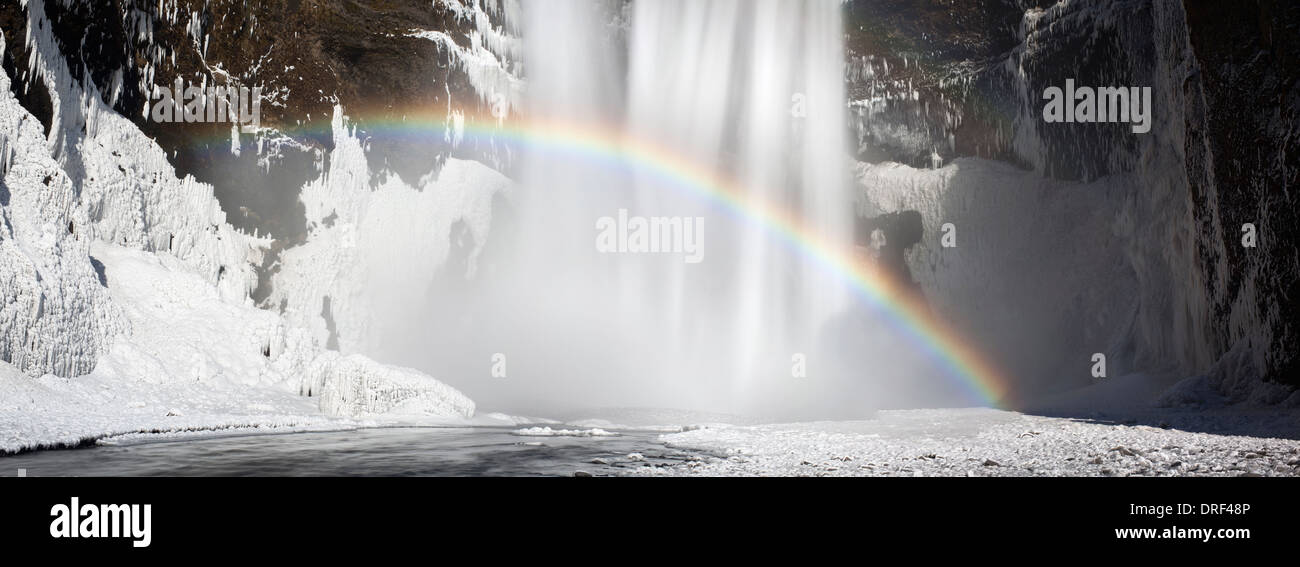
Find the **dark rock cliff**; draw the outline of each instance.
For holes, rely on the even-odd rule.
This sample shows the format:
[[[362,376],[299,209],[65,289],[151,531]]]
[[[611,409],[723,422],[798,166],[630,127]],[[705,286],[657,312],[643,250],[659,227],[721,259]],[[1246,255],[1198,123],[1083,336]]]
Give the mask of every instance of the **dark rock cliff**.
[[[846,4],[849,94],[854,106],[859,159],[869,162],[896,161],[922,168],[971,155],[1005,161],[1061,181],[1090,181],[1117,174],[1164,180],[1183,191],[1190,215],[1161,222],[1185,223],[1194,245],[1198,273],[1184,275],[1201,287],[1206,305],[1188,305],[1187,310],[1204,309],[1209,323],[1185,367],[1212,374],[1223,391],[1243,381],[1262,379],[1300,385],[1300,305],[1299,203],[1296,197],[1300,98],[1300,5],[1286,1],[1250,0],[1244,2],[1135,0],[1054,3],[1019,0],[986,0],[956,3],[924,0],[852,0]],[[1155,85],[1158,114],[1168,120],[1148,138],[1076,124],[1043,125],[1036,115],[1044,87],[1061,84],[1070,77],[1085,85]],[[1162,214],[1155,199],[1137,196],[1134,215]],[[1255,248],[1243,247],[1241,227],[1250,222],[1260,234]],[[1154,164],[1148,156],[1176,154],[1178,165]],[[1168,333],[1187,332],[1170,320]]]
[[[332,144],[330,122],[334,104],[343,105],[362,137],[369,138],[369,155],[376,171],[389,171],[412,183],[436,168],[454,149],[440,136],[413,142],[400,132],[382,126],[414,112],[445,114],[452,108],[472,119],[490,112],[452,52],[435,42],[410,35],[413,30],[441,31],[466,49],[477,23],[473,13],[457,12],[450,4],[423,0],[269,0],[254,2],[227,0],[118,0],[102,1],[44,0],[44,10],[73,75],[95,85],[110,106],[129,118],[167,152],[180,175],[190,174],[214,187],[234,226],[271,234],[289,244],[301,238],[306,228],[295,190],[316,175]],[[171,86],[178,77],[188,85],[233,85],[262,88],[261,125],[269,130],[259,135],[244,134],[241,141],[250,150],[260,144],[261,151],[232,152],[229,123],[158,123],[147,118],[142,110],[149,104],[152,85]],[[26,8],[14,0],[0,3],[0,27],[8,46],[3,62],[25,107],[47,122],[51,111],[41,83],[26,75]],[[489,26],[504,26],[501,15],[488,12]]]

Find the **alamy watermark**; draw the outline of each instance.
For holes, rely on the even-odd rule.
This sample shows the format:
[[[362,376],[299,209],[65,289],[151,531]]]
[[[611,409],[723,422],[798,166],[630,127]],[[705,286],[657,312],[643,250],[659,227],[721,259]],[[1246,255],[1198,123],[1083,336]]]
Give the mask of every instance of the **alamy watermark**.
[[[703,229],[704,217],[666,217],[660,216],[646,217],[629,215],[628,209],[619,209],[616,217],[604,216],[596,220],[596,249],[601,253],[668,254],[681,255],[687,264],[701,263],[704,256]]]
[[[242,133],[256,133],[260,127],[261,87],[207,86],[185,85],[181,78],[177,78],[173,88],[163,86],[155,87],[150,117],[154,122],[165,123],[181,122],[190,123],[213,123],[230,122],[238,125]]]
[[[491,362],[490,375],[494,378],[499,378],[503,379],[507,377],[507,356],[503,353],[494,353],[491,357]]]
[[[1043,99],[1047,101],[1042,112],[1044,121],[1050,123],[1132,123],[1132,133],[1143,134],[1151,131],[1152,87],[1076,87],[1074,79],[1066,79],[1064,89],[1052,85],[1044,90]]]
[[[133,547],[148,547],[151,543],[151,504],[100,504],[80,503],[79,497],[71,497],[69,504],[55,504],[50,511],[51,521],[49,533],[52,538],[59,539],[63,538],[72,539],[124,538],[132,540]]]

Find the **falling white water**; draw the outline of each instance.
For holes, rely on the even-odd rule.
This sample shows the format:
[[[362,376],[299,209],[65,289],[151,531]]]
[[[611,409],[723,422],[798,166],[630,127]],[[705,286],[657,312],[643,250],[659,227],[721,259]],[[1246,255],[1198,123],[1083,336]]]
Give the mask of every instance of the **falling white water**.
[[[635,138],[649,140],[740,184],[747,209],[767,207],[788,211],[818,232],[820,241],[849,245],[850,208],[843,160],[845,156],[841,5],[832,1],[734,0],[705,2],[678,0],[635,3],[628,69],[628,127]],[[750,398],[758,378],[790,378],[792,357],[811,353],[819,326],[843,307],[842,287],[822,268],[800,254],[762,222],[730,218],[692,194],[645,174],[637,175],[636,198],[638,205],[669,216],[705,217],[711,254],[702,265],[665,264],[660,270],[640,273],[627,283],[633,300],[657,289],[669,290],[656,308],[670,318],[672,335],[681,339],[671,360],[686,364],[674,372],[690,374],[702,358],[720,356],[737,398]]]
[[[801,386],[797,361],[803,357],[809,376],[832,366],[815,357],[825,322],[845,309],[849,295],[845,285],[764,220],[739,211],[766,207],[788,212],[819,233],[817,239],[849,246],[852,209],[847,177],[840,3],[836,1],[660,0],[623,5],[582,0],[550,0],[524,5],[527,89],[524,112],[533,123],[566,124],[540,138],[565,137],[568,125],[614,131],[635,142],[620,148],[613,138],[600,143],[617,157],[546,142],[528,147],[511,217],[494,231],[496,250],[486,261],[494,267],[459,309],[476,314],[471,329],[459,329],[454,349],[471,361],[443,372],[484,374],[488,358],[500,352],[508,360],[509,376],[463,386],[482,404],[535,410],[538,404],[663,407],[751,412]],[[616,217],[621,208],[633,216],[702,219],[702,262],[692,264],[675,254],[600,253],[596,245],[598,218]],[[731,187],[698,187],[675,176],[682,169],[635,150],[648,144]],[[743,194],[738,207],[724,206],[707,193],[733,187]],[[630,23],[624,39],[615,24],[624,18]]]

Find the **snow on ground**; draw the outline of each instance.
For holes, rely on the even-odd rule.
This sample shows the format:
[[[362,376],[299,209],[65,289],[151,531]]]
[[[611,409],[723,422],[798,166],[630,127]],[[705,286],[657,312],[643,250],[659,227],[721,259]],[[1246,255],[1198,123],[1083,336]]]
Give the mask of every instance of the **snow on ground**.
[[[701,452],[684,462],[657,463],[632,470],[634,474],[670,475],[917,476],[1300,476],[1300,413],[1284,404],[1265,406],[1227,403],[1227,399],[1206,394],[1190,405],[1170,405],[1170,385],[1198,381],[1161,375],[1135,374],[1109,379],[1075,390],[1057,393],[1027,402],[1021,412],[982,408],[948,409],[880,410],[871,420],[786,423],[733,422],[691,426],[659,437],[668,449]]]
[[[867,421],[817,422],[747,426],[711,426],[660,436],[670,449],[698,451],[707,454],[679,464],[645,465],[630,474],[661,475],[758,476],[1169,476],[1292,476],[1300,474],[1300,440],[1219,435],[1153,427],[1035,416],[993,409],[883,410],[876,419]]]
[[[0,363],[0,453],[50,447],[69,446],[122,435],[139,434],[212,433],[236,430],[253,432],[351,428],[360,425],[326,418],[315,406],[315,401],[288,391],[186,381],[157,384],[133,375],[123,376],[119,361],[100,366],[92,375],[69,379],[48,375],[32,379],[6,363]]]

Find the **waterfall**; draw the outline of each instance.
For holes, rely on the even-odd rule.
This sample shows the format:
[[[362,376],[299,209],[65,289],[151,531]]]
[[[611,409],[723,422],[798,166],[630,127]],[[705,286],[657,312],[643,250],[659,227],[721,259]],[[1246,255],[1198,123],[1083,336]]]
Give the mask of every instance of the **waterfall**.
[[[821,233],[819,240],[850,244],[850,200],[844,175],[846,150],[841,11],[838,1],[674,1],[637,2],[633,16],[628,63],[628,128],[635,138],[652,141],[739,183],[746,207],[765,206],[786,211]],[[710,354],[722,357],[721,371],[732,376],[733,397],[745,399],[758,376],[789,377],[792,356],[810,353],[818,326],[844,306],[843,289],[823,271],[772,234],[770,227],[729,217],[668,185],[642,175],[635,186],[638,205],[668,214],[706,218],[710,253],[700,265],[669,264],[658,273],[637,274],[627,285],[669,290],[655,309],[672,318],[668,332],[682,339],[675,359],[690,364]],[[711,336],[725,339],[700,342]]]
[[[474,361],[454,370],[480,372],[488,357],[503,354],[511,369],[505,379],[465,388],[488,404],[498,399],[747,411],[798,379],[800,357],[811,357],[824,324],[848,305],[848,288],[799,250],[799,243],[750,213],[764,207],[792,215],[824,241],[851,245],[852,202],[847,178],[841,8],[839,1],[671,0],[633,3],[552,0],[524,5],[526,89],[523,118],[536,142],[526,147],[509,226],[494,229],[495,250],[485,261],[495,267],[477,287],[477,299],[460,307],[477,313],[473,339],[459,337],[456,348]],[[625,229],[624,216],[673,229],[699,227],[698,263],[677,254],[600,249],[600,227]],[[660,233],[666,250],[680,232]],[[730,203],[715,197],[724,190],[734,191]]]

